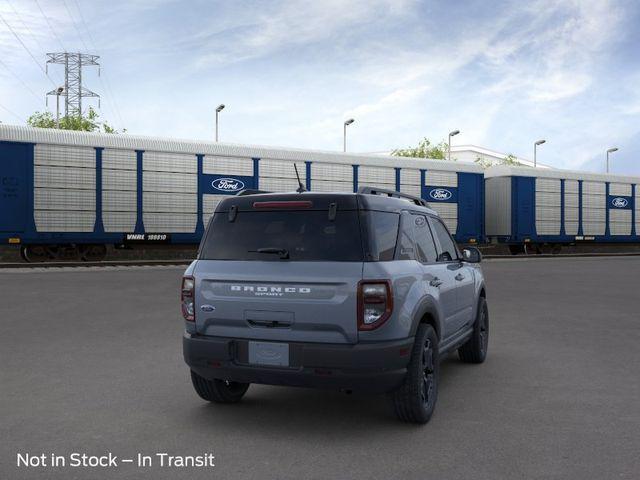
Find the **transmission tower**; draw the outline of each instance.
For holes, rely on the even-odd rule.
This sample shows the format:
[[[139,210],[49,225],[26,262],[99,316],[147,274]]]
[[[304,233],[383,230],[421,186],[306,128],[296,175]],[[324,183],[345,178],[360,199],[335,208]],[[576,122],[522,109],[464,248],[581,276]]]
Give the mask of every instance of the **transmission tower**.
[[[86,97],[94,97],[98,98],[98,103],[100,95],[82,86],[82,68],[85,66],[99,66],[98,60],[100,56],[87,54],[63,52],[64,53],[48,53],[47,68],[49,63],[56,64],[63,64],[65,67],[65,82],[64,89],[61,93],[60,88],[48,92],[47,95],[65,96],[65,116],[82,116],[82,99]]]

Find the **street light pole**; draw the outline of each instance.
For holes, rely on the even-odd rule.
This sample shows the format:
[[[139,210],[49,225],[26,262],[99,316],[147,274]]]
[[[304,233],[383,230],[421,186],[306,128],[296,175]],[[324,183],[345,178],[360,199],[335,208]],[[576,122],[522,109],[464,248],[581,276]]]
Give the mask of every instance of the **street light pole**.
[[[346,152],[346,130],[347,126],[352,124],[355,120],[352,118],[347,120],[346,120],[343,125],[343,152]]]
[[[451,138],[454,136],[459,134],[461,132],[458,130],[453,130],[455,131],[451,131],[448,135],[448,161],[452,160],[451,159]]]
[[[218,142],[219,124],[219,113],[225,108],[225,104],[221,104],[216,108],[215,127],[215,141]]]
[[[537,166],[537,146],[546,143],[546,140],[542,139],[537,141],[534,143],[534,168],[538,167]]]
[[[609,149],[606,152],[606,173],[609,173],[609,154],[614,152],[619,150],[618,149],[617,147],[614,147]]]
[[[60,127],[59,121],[60,113],[59,98],[63,91],[64,91],[64,87],[58,87],[56,90],[56,128],[59,129]]]

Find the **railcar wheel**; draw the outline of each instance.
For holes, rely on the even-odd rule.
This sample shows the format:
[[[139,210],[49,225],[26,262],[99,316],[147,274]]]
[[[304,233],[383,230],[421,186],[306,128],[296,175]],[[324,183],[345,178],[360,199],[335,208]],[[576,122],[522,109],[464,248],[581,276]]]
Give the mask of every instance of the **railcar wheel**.
[[[83,261],[92,262],[102,261],[106,256],[106,246],[99,244],[92,245],[84,245],[79,248],[80,256]]]
[[[560,244],[554,244],[552,248],[552,254],[556,255],[561,253],[562,247],[562,245]]]
[[[23,245],[21,249],[21,255],[24,260],[29,263],[44,262],[50,259],[49,252],[46,245]]]

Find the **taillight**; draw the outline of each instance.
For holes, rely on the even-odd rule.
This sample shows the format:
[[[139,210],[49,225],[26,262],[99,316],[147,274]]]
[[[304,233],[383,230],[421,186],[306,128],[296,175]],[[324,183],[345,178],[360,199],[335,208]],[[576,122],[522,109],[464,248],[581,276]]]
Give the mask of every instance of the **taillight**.
[[[190,276],[184,276],[182,280],[181,295],[181,303],[182,313],[185,320],[193,322],[195,321],[195,310],[194,303],[195,281],[194,277]]]
[[[372,330],[381,326],[391,315],[393,308],[393,298],[390,280],[370,280],[365,281],[361,281],[358,286],[358,330]]]

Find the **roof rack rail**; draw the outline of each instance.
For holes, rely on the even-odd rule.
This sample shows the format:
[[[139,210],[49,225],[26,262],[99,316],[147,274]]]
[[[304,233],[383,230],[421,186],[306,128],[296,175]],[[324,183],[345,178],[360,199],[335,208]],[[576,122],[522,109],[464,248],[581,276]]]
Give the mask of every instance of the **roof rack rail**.
[[[256,189],[244,189],[237,193],[236,196],[241,196],[252,195],[261,194],[272,193],[272,192]]]
[[[424,199],[411,195],[392,190],[385,189],[381,188],[368,186],[358,188],[358,193],[363,194],[380,195],[408,200],[420,206],[428,207],[427,203]]]

